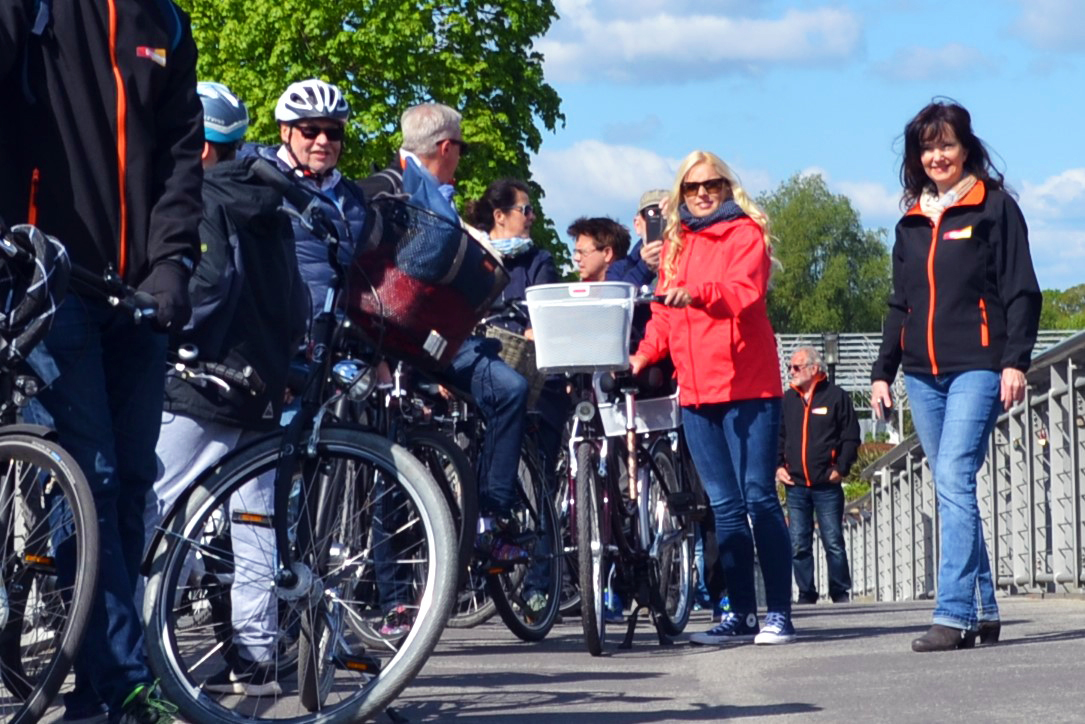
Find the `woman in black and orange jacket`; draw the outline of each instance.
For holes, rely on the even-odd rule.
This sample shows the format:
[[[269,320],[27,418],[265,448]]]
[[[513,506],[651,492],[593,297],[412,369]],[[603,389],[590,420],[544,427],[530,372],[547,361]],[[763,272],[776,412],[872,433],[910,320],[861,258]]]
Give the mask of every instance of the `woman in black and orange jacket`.
[[[907,124],[901,174],[907,211],[897,226],[893,257],[893,285],[880,353],[872,372],[872,408],[881,416],[892,403],[888,387],[902,366],[915,427],[934,474],[940,520],[941,553],[936,607],[931,629],[911,644],[916,652],[972,647],[978,632],[982,642],[998,641],[1000,626],[992,575],[976,498],[976,474],[985,457],[988,440],[999,413],[1023,398],[1027,371],[1038,325],[1041,297],[1031,260],[1025,221],[1014,199],[1003,188],[1003,176],[992,166],[985,145],[973,134],[969,113],[957,103],[936,101],[924,108]]]

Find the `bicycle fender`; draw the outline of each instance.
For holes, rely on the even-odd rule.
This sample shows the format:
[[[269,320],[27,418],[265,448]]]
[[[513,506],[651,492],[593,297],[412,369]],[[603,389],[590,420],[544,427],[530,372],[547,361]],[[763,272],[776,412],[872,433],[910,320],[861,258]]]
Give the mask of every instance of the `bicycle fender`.
[[[46,426],[28,423],[18,423],[0,427],[0,437],[12,435],[21,435],[41,438],[54,442],[58,442],[58,433],[53,429]]]

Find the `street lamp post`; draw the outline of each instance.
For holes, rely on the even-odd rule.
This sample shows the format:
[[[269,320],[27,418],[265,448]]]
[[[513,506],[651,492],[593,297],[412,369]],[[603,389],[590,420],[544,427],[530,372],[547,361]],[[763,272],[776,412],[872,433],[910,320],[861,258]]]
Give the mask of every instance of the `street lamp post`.
[[[835,368],[839,361],[839,337],[837,333],[833,332],[826,332],[822,334],[823,350],[823,357],[828,369],[829,382],[835,385]]]

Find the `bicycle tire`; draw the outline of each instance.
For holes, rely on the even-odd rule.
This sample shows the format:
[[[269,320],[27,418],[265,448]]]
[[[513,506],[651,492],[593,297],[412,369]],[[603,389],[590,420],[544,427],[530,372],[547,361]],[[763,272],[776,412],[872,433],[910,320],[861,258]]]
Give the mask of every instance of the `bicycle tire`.
[[[240,489],[279,464],[282,433],[225,458],[210,477],[163,524],[167,532],[154,551],[144,604],[149,655],[166,698],[176,703],[183,717],[203,723],[271,720],[338,724],[376,716],[415,677],[438,642],[452,603],[457,575],[454,548],[442,544],[456,535],[443,493],[428,472],[406,449],[352,425],[330,424],[322,428],[312,459],[304,456],[289,485],[307,493],[321,475],[330,482],[312,510],[313,496],[293,496],[287,522],[293,546],[301,545],[296,523],[312,520],[313,544],[295,560],[307,560],[316,581],[295,603],[309,616],[308,629],[298,639],[297,686],[290,690],[291,680],[278,677],[279,693],[242,697],[207,692],[202,684],[222,666],[220,646],[211,635],[178,637],[172,605],[190,555],[200,554],[206,522]],[[392,566],[408,565],[417,611],[409,631],[395,646],[367,648],[349,624],[355,618],[370,626],[382,617],[374,551],[374,518],[385,501],[394,502],[408,525],[393,531],[412,539],[411,550],[393,550]],[[272,585],[275,597],[283,601],[291,591]],[[323,688],[329,676],[333,686]]]
[[[655,624],[658,630],[667,636],[678,636],[683,632],[688,622],[693,603],[693,559],[692,524],[683,516],[671,512],[667,502],[669,494],[691,491],[688,481],[680,478],[674,455],[668,439],[660,439],[651,446],[649,452],[655,467],[649,470],[649,505],[656,527],[652,532],[653,558],[657,566],[655,586],[651,593]]]
[[[593,442],[583,441],[576,447],[576,523],[579,577],[581,619],[587,650],[593,656],[601,656],[604,652],[606,631],[605,608],[605,591],[609,566],[604,534],[602,526],[602,489],[597,474],[597,449]]]
[[[478,485],[473,465],[464,452],[450,437],[438,431],[425,429],[413,429],[407,435],[404,446],[426,466],[445,495],[457,531],[459,571],[467,571],[473,553],[478,519]]]
[[[0,435],[0,584],[5,620],[0,628],[0,682],[22,704],[9,721],[19,724],[38,721],[61,688],[80,645],[96,592],[99,549],[97,515],[93,495],[77,463],[63,448],[45,438],[21,434]],[[66,560],[71,584],[57,588],[57,575]]]
[[[556,621],[560,602],[561,574],[561,539],[552,494],[547,488],[537,457],[529,439],[525,439],[521,452],[518,480],[519,486],[519,502],[515,511],[521,530],[534,530],[536,534],[530,562],[514,565],[511,570],[490,575],[487,583],[490,596],[498,613],[511,632],[523,641],[533,642],[545,639]],[[550,572],[546,577],[545,590],[540,591],[545,597],[545,605],[541,611],[529,611],[525,587],[529,585],[533,566],[541,565],[544,560],[549,562]]]
[[[559,466],[559,486],[554,498],[555,511],[558,517],[563,556],[562,569],[562,583],[560,595],[559,613],[566,616],[579,615],[581,598],[579,586],[579,564],[576,537],[575,500],[572,495],[572,482],[567,464],[563,463]]]

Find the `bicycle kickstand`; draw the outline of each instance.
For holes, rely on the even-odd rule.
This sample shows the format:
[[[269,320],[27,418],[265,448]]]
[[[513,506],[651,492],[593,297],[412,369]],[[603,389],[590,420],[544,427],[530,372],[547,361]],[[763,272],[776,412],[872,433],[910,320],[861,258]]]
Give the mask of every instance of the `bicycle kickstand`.
[[[642,610],[646,608],[644,605],[638,605],[631,612],[627,626],[626,634],[622,642],[618,647],[620,649],[632,649],[634,635],[638,620],[639,615]]]

